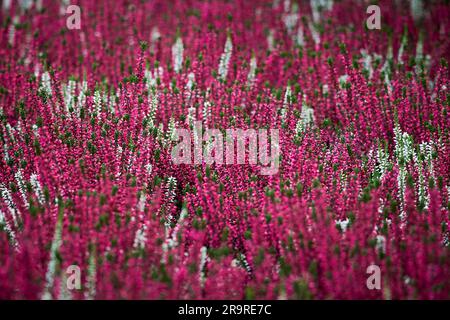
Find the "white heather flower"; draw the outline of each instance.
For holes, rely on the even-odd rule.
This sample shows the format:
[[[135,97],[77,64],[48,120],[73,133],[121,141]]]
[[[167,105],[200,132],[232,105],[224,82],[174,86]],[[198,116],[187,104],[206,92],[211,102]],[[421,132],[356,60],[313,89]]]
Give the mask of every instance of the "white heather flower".
[[[305,126],[310,125],[314,125],[315,119],[314,113],[314,109],[310,108],[304,101],[302,105],[302,110],[300,116],[300,117],[302,121]]]
[[[153,169],[151,164],[146,164],[145,167],[146,170],[148,175],[151,175],[152,171],[152,169]]]
[[[274,31],[271,29],[270,29],[267,37],[267,41],[268,49],[271,51],[273,51],[274,47],[275,40],[274,39]]]
[[[186,120],[188,124],[192,129],[194,125],[194,123],[196,120],[196,109],[194,107],[190,107],[189,109],[188,107],[188,114]]]
[[[101,100],[104,105],[107,105],[109,100],[108,100],[109,98],[107,92],[104,91],[101,96]]]
[[[127,172],[132,171],[132,167],[135,162],[136,158],[137,157],[133,154],[130,154],[128,157],[127,168]]]
[[[296,124],[296,126],[295,130],[296,136],[298,136],[304,131],[303,124],[301,120],[302,119],[299,119]]]
[[[88,271],[87,282],[86,286],[88,290],[89,291],[85,292],[85,297],[87,300],[91,300],[95,298],[96,292],[96,267],[95,250],[92,250],[94,251],[90,253],[88,265]]]
[[[72,300],[72,296],[71,292],[68,288],[67,281],[67,276],[65,272],[63,272],[60,283],[58,298],[56,299],[61,300]]]
[[[340,76],[338,80],[340,84],[341,88],[343,88],[348,81],[349,76],[347,74],[343,74],[345,75]]]
[[[32,125],[32,130],[35,137],[35,138],[39,138],[39,129],[37,125],[35,124]]]
[[[345,192],[346,188],[346,187],[348,183],[347,184],[347,179],[348,177],[346,173],[345,172],[341,172],[339,175],[341,187],[342,187]]]
[[[340,226],[340,229],[345,233],[346,230],[350,221],[347,217],[345,220],[335,220],[335,224]]]
[[[313,126],[315,121],[314,110],[305,103],[303,103],[302,106],[302,110],[300,115],[300,119],[297,121],[296,128],[295,130],[297,135],[301,134],[301,133],[305,132],[306,129]]]
[[[18,218],[19,212],[18,214],[17,208],[14,202],[13,201],[11,194],[7,187],[6,187],[2,184],[0,184],[0,192],[2,197],[6,203],[9,211],[13,219],[14,224],[17,228],[18,224]]]
[[[60,7],[60,15],[65,15],[66,11],[66,8],[70,5],[70,1],[68,0],[61,0]]]
[[[403,57],[403,53],[406,45],[407,45],[407,36],[406,32],[405,32],[402,37],[401,41],[401,45],[399,49],[397,59],[399,64],[403,64],[404,63],[402,57]]]
[[[97,113],[97,117],[99,117],[101,111],[102,105],[102,101],[101,94],[98,89],[94,92],[93,103],[94,101],[95,112]]]
[[[86,100],[87,84],[87,82],[83,80],[80,86],[79,93],[77,99],[77,109],[78,113],[85,104]],[[79,113],[78,116],[80,115]]]
[[[171,238],[167,238],[166,240],[168,248],[170,248],[174,247],[178,245],[178,242],[177,237],[178,231],[181,227],[185,218],[188,216],[187,210],[184,206],[183,208],[178,219],[176,224],[172,232],[172,236]]]
[[[191,71],[188,75],[187,89],[192,91],[194,86],[195,80],[195,74],[192,72]]]
[[[168,128],[166,135],[167,146],[170,147],[170,142],[174,140],[175,132],[176,127],[175,120],[172,116],[169,121]]]
[[[142,194],[140,195],[137,207],[140,212],[144,212],[146,202],[146,198],[144,193],[140,193]]]
[[[16,140],[14,136],[15,129],[8,123],[6,123],[5,127],[7,131],[8,135],[10,139],[13,143],[16,143]]]
[[[14,17],[11,24],[10,25],[8,31],[8,42],[11,46],[14,45],[15,33],[16,30],[15,25],[19,22],[19,18],[18,16],[14,16]]]
[[[156,41],[161,37],[161,35],[157,26],[156,26],[152,28],[151,35],[151,49],[154,50]]]
[[[400,215],[402,218],[402,220],[405,216],[404,208],[405,196],[406,184],[405,186],[406,180],[406,171],[404,168],[400,168],[399,173],[397,178],[397,182],[399,191],[399,195],[398,195],[400,202]]]
[[[299,25],[296,37],[296,41],[297,45],[302,46],[304,46],[305,43],[304,38],[304,33],[303,29],[301,25]]]
[[[316,45],[319,45],[321,40],[320,38],[320,34],[319,33],[316,29],[314,25],[310,22],[308,24],[309,30],[310,28],[311,35]]]
[[[109,95],[108,104],[108,105],[110,112],[113,113],[115,112],[115,100],[117,96],[116,95],[114,92],[113,88],[112,87]]]
[[[386,239],[385,237],[381,235],[377,235],[376,238],[376,249],[380,252],[385,253],[386,251]]]
[[[256,73],[257,63],[255,55],[252,55],[252,57],[250,61],[250,67],[249,72],[247,78],[247,85],[251,87],[254,82]]]
[[[16,126],[16,131],[21,137],[24,134],[22,126],[22,122],[19,120]]]
[[[45,275],[46,282],[44,292],[42,296],[42,300],[51,300],[52,296],[50,292],[52,290],[54,283],[54,278],[56,270],[57,262],[57,253],[60,247],[62,241],[61,236],[62,238],[62,227],[63,215],[58,214],[53,240],[51,244],[50,253],[50,259],[47,268],[46,277]]]
[[[286,118],[287,112],[289,107],[290,99],[292,95],[291,89],[289,85],[288,85],[286,89],[285,95],[284,97],[283,106],[281,112],[281,119],[284,123],[284,121]]]
[[[36,9],[39,13],[42,9],[42,4],[43,0],[36,0],[35,4],[36,8]]]
[[[47,93],[46,94],[50,95],[52,94],[51,81],[50,75],[46,70],[41,76],[41,90],[42,90]]]
[[[182,68],[183,58],[183,53],[184,49],[183,44],[181,37],[178,37],[175,43],[172,47],[172,56],[173,66],[176,73],[180,72]]]
[[[10,8],[11,4],[11,0],[4,0],[2,6],[2,7],[4,11],[8,11]]]
[[[401,217],[404,218],[405,216],[404,209],[406,182],[406,164],[410,162],[415,152],[413,147],[412,138],[410,135],[401,131],[397,124],[396,124],[394,128],[394,135],[395,149],[394,151],[397,164],[399,168],[399,172],[397,180],[399,192],[398,196],[400,201]]]
[[[227,76],[229,67],[230,59],[231,61],[232,51],[233,47],[230,35],[227,35],[226,43],[225,44],[224,51],[221,56],[219,63],[219,66],[218,71],[220,79],[225,80]]]
[[[380,146],[377,151],[377,157],[378,163],[376,166],[376,170],[379,174],[381,179],[383,177],[388,168],[389,162],[389,155],[388,151],[384,151]]]
[[[420,62],[423,58],[423,38],[421,34],[420,33],[416,48],[416,54],[415,58],[416,64],[415,68],[416,74],[418,74],[419,75],[422,70]]]
[[[364,69],[368,70],[369,72],[369,79],[371,79],[373,75],[372,59],[371,55],[366,52],[368,51],[364,50],[361,50],[362,58],[363,56],[363,61]]]
[[[246,269],[247,273],[251,274],[252,272],[251,266],[249,264],[246,257],[243,253],[239,253],[238,258],[238,262]]]
[[[186,95],[187,99],[190,99],[195,85],[195,74],[192,72],[190,72],[187,77],[188,79],[188,80],[185,87],[186,91]]]
[[[414,152],[413,156],[414,158],[414,164],[418,172],[418,186],[417,190],[419,202],[423,203],[425,209],[427,209],[430,201],[430,196],[428,190],[428,184],[426,183],[425,176],[423,172],[423,163],[425,163],[431,178],[435,179],[433,167],[433,158],[432,154],[434,141],[419,143],[418,153]],[[422,161],[422,156],[424,157],[424,161]]]
[[[17,251],[19,249],[18,245],[16,241],[16,237],[14,232],[6,219],[5,215],[0,209],[0,227],[3,227],[4,230],[8,236],[10,242],[12,246],[16,248]]]
[[[443,236],[442,243],[443,246],[450,246],[450,232],[448,231],[447,230]]]
[[[333,0],[310,0],[310,2],[312,13],[313,21],[316,23],[320,22],[321,14],[324,10],[331,10],[333,5]]]
[[[284,10],[285,13],[289,12],[290,6],[290,0],[284,0],[283,6]]]
[[[424,15],[424,10],[423,1],[421,0],[411,0],[410,3],[411,14],[413,18],[416,23],[422,19]]]
[[[20,0],[19,3],[20,6],[22,10],[26,10],[30,8],[31,8],[32,4],[33,4],[33,0]]]
[[[66,110],[68,113],[70,108],[74,108],[74,97],[75,93],[76,83],[74,80],[69,80],[67,86],[63,86],[64,101],[66,108]]]
[[[424,142],[419,145],[419,149],[421,154],[425,155],[425,162],[428,168],[430,173],[433,178],[435,177],[434,173],[433,160],[433,146],[438,146],[436,145],[438,144],[433,141],[428,141],[430,142]]]
[[[157,111],[158,103],[158,98],[157,93],[154,93],[149,100],[149,108],[150,110],[147,116],[147,118],[149,122],[149,128],[152,129],[155,127],[156,111]]]
[[[163,253],[160,261],[161,261],[162,264],[165,264],[167,260],[168,246],[167,242],[164,242],[162,245],[162,249]],[[166,230],[165,235],[166,233],[166,239],[168,234],[168,233]]]
[[[29,204],[26,196],[25,187],[23,176],[21,169],[19,169],[15,174],[15,178],[18,184],[19,190],[20,193],[23,201],[26,208],[29,208]]]
[[[10,159],[9,153],[8,151],[9,149],[7,144],[5,143],[3,147],[4,151],[4,158],[6,163],[8,163],[8,162]]]
[[[200,279],[201,285],[203,288],[206,278],[205,280],[205,275],[204,268],[208,260],[207,249],[204,245],[200,250]]]
[[[410,285],[412,283],[412,279],[408,276],[404,276],[404,282],[406,285]]]
[[[42,204],[45,202],[45,198],[41,187],[40,183],[36,174],[31,174],[30,178],[30,182],[33,188],[39,203]]]
[[[299,15],[296,13],[291,13],[283,16],[283,21],[289,34],[291,34],[292,31],[296,25],[299,19]]]
[[[203,119],[206,125],[208,122],[209,117],[210,119],[211,113],[211,102],[207,101],[205,101],[203,105]]]
[[[166,203],[169,204],[174,203],[176,194],[177,182],[176,178],[172,176],[170,176],[167,181],[166,186],[166,193],[165,191]],[[168,237],[169,229],[171,220],[173,218],[171,214],[168,214],[166,218],[165,222],[166,240]]]
[[[141,248],[141,249],[145,248],[145,245],[147,241],[147,227],[144,223],[141,228],[136,231],[136,233],[133,245],[134,248]]]
[[[320,1],[314,0],[310,0],[311,9],[312,13],[313,20],[315,23],[319,22],[320,18],[320,14],[319,9],[320,3],[323,1],[319,0]]]
[[[392,61],[393,57],[393,49],[392,44],[389,44],[386,56],[385,62],[382,67],[380,72],[384,72],[384,81],[388,88],[388,93],[391,94],[392,90],[392,86],[390,82],[389,75],[392,71],[390,65],[390,61]]]
[[[177,181],[175,177],[171,176],[170,176],[167,181],[166,189],[167,187],[166,196],[167,198],[169,203],[172,203],[174,200],[176,194],[175,192],[177,185]]]
[[[379,200],[379,202],[380,204],[378,208],[378,213],[382,214],[383,212],[384,207],[385,207],[384,201],[381,197]]]
[[[154,71],[154,76],[155,78],[159,78],[161,79],[163,77],[164,71],[162,67],[160,66],[155,70]]]
[[[145,70],[145,78],[147,78],[147,89],[150,90],[151,88],[156,86],[158,77],[160,79],[162,78],[164,73],[164,70],[160,65],[157,69],[153,70],[153,72],[150,70]]]

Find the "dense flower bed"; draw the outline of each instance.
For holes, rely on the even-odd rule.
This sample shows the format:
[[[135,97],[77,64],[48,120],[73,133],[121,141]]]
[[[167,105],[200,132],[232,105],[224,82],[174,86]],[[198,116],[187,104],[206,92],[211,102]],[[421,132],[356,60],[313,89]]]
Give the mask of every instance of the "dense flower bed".
[[[4,1],[0,17],[0,299],[119,299],[450,299],[450,210],[449,53],[450,9],[446,1],[377,1],[381,9],[381,30],[366,29],[368,1],[167,1],[76,1],[81,9],[81,29],[66,28],[68,1]],[[259,166],[247,164],[174,164],[171,155],[174,128],[190,129],[195,121],[202,121],[204,128],[280,129],[280,167],[275,175],[261,175]],[[369,290],[366,284],[368,266],[377,264],[381,271],[381,290]],[[81,271],[81,289],[69,290],[67,267],[77,265]]]

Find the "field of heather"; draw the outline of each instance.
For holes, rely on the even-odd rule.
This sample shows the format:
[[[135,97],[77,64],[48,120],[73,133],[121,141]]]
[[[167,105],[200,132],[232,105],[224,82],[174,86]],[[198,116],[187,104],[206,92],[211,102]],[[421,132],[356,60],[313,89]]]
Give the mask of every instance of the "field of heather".
[[[4,0],[0,9],[0,299],[450,299],[450,118],[449,114],[450,8],[449,1],[381,0],[367,12],[373,1],[355,0],[239,0],[235,1],[41,0]]]

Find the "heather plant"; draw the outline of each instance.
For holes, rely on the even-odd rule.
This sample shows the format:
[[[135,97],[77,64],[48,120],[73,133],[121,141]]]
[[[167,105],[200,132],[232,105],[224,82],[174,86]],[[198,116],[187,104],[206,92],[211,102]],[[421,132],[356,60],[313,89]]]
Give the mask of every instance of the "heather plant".
[[[449,299],[450,245],[449,57],[450,43],[448,38],[450,6],[444,1],[378,1],[381,29],[367,27],[367,1],[148,1],[78,1],[80,28],[68,28],[67,2],[44,1],[4,1],[0,18],[0,299]],[[277,148],[276,171],[264,175],[252,152],[252,140],[241,139],[239,161],[224,161],[220,163],[202,155],[216,159],[220,148],[212,136],[222,136],[225,150],[227,132],[267,132],[266,150]],[[186,161],[173,161],[181,131],[194,147]],[[380,288],[367,286],[370,270],[380,270]],[[80,270],[80,286],[67,286],[72,270]]]

